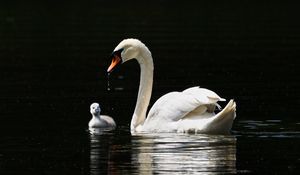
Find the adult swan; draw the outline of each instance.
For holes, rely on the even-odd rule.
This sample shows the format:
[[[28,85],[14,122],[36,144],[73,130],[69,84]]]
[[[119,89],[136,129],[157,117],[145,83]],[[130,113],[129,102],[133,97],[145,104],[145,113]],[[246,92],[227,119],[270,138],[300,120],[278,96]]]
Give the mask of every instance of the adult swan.
[[[225,100],[212,91],[204,88],[196,87],[189,88],[181,92],[171,92],[163,96],[157,100],[150,110],[146,119],[146,113],[149,103],[151,97],[153,80],[153,61],[150,50],[140,41],[136,39],[125,39],[115,48],[112,54],[112,61],[107,71],[109,73],[119,64],[135,58],[139,63],[141,72],[139,90],[136,104],[133,116],[131,122],[131,133],[146,132],[193,132],[209,134],[229,134],[233,121],[235,117],[236,105],[232,99],[223,110],[216,114],[214,112],[217,106],[219,109],[218,101],[225,101]]]

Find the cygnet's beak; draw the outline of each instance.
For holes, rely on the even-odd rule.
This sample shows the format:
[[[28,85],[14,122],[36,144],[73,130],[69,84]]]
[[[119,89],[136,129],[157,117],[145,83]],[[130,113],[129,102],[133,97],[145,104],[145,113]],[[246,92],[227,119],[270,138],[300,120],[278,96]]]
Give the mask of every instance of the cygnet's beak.
[[[100,113],[100,109],[95,109],[95,113]]]
[[[91,109],[91,113],[94,115],[96,115],[100,114],[100,109]]]
[[[107,70],[108,73],[112,72],[114,68],[118,65],[122,63],[121,55],[121,51],[117,51],[113,53],[111,57],[112,59],[112,61],[110,65]]]

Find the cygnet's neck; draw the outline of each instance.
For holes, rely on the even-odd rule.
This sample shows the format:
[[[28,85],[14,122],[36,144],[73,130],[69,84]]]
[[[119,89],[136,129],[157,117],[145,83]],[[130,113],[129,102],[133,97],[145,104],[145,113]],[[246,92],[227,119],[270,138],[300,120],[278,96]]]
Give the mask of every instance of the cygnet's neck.
[[[99,119],[101,119],[101,115],[99,114],[92,114],[92,118]]]
[[[141,51],[141,55],[137,58],[136,58],[140,66],[140,72],[141,70],[140,77],[140,81],[138,95],[136,104],[133,116],[131,122],[131,130],[134,131],[137,126],[143,124],[146,118],[146,114],[147,110],[150,100],[152,91],[153,79],[153,69],[154,69],[152,56],[148,48],[143,48]]]

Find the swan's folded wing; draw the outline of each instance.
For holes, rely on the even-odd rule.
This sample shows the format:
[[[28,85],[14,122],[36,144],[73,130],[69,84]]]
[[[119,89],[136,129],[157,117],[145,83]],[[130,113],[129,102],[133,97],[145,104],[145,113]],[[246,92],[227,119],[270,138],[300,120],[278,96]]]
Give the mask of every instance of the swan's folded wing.
[[[197,86],[198,87],[192,87],[187,89],[182,92],[185,94],[189,94],[194,96],[200,100],[202,101],[205,100],[209,100],[206,102],[207,104],[216,103],[218,101],[226,101],[226,99],[222,98],[219,96],[214,92],[210,90],[205,88],[201,88]],[[207,99],[205,98],[202,97],[207,97]]]
[[[165,95],[158,99],[150,110],[148,116],[147,115],[147,120],[151,121],[159,118],[159,120],[163,119],[166,121],[177,121],[181,119],[186,115],[197,108],[202,105],[216,104],[217,101],[221,101],[225,99],[220,98],[217,94],[207,89],[205,89],[197,87],[193,87],[186,90],[182,92],[172,92]]]

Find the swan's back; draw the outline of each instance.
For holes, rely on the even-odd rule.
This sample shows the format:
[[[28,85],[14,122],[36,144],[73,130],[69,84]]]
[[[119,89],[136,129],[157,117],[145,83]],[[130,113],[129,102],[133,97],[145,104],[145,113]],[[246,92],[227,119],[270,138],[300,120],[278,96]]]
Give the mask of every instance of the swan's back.
[[[189,113],[193,111],[202,106],[207,106],[211,105],[216,106],[218,101],[222,101],[226,100],[220,97],[215,93],[214,92],[204,88],[197,87],[193,87],[180,92],[171,92],[163,96],[156,101],[150,110],[148,114],[147,119],[151,119],[156,117],[157,116],[158,116],[167,120],[173,121],[177,121],[183,118]],[[204,112],[204,111],[200,113],[200,114]]]
[[[181,92],[172,92],[165,95],[158,99],[150,110],[146,120],[143,126],[143,130],[147,131],[156,132],[154,131],[160,132],[164,131],[168,132],[175,131],[180,132],[184,132],[193,130],[196,132],[203,132],[207,133],[208,129],[213,130],[214,127],[217,132],[217,127],[221,127],[222,133],[228,133],[231,128],[232,122],[234,118],[235,114],[235,103],[230,105],[231,110],[225,109],[215,116],[214,112],[216,107],[220,106],[216,103],[219,101],[225,101],[225,99],[221,98],[214,92],[210,90],[203,88],[196,87],[192,87]],[[224,118],[224,120],[216,120],[219,118]]]

